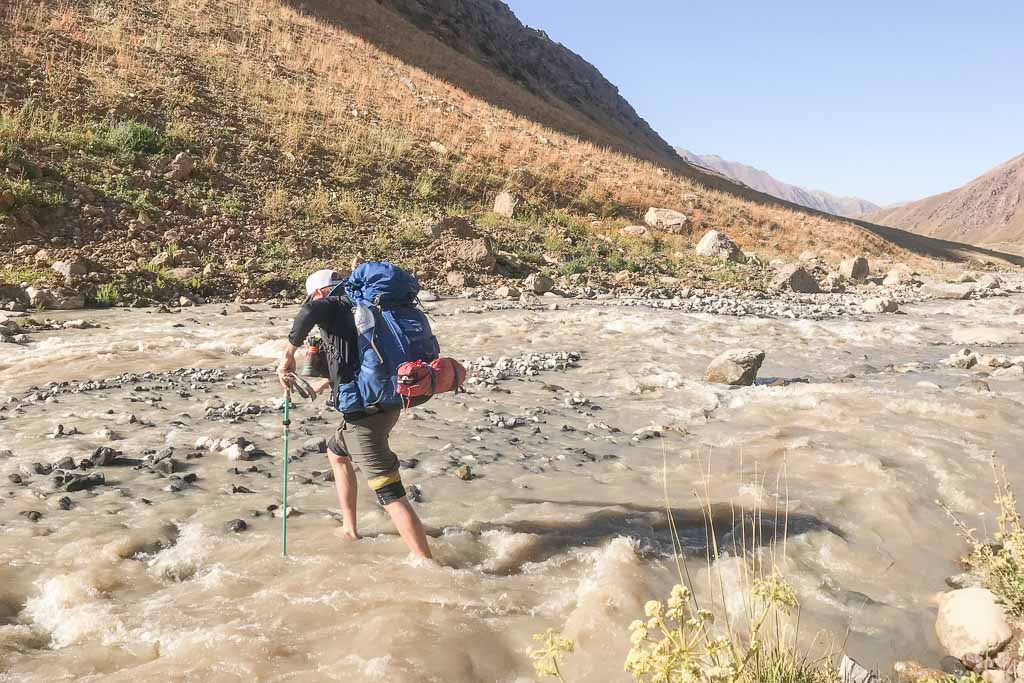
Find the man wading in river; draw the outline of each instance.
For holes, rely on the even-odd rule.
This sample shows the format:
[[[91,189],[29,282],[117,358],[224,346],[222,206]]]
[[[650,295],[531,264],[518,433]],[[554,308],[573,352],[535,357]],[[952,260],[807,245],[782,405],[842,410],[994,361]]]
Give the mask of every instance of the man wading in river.
[[[408,400],[398,393],[397,368],[409,366],[427,367],[422,363],[436,361],[439,349],[424,315],[415,306],[419,285],[411,275],[388,263],[361,264],[347,279],[334,270],[317,270],[306,279],[307,299],[292,325],[286,349],[277,371],[281,385],[287,390],[303,386],[295,377],[296,355],[315,325],[324,333],[319,347],[326,360],[332,404],[342,414],[341,424],[328,443],[328,459],[333,470],[338,498],[343,515],[343,533],[348,539],[357,540],[356,502],[357,484],[352,460],[358,462],[378,500],[390,516],[410,551],[421,558],[431,557],[423,525],[408,500],[399,471],[399,461],[389,447],[389,436]],[[327,382],[321,382],[313,391],[326,389]]]

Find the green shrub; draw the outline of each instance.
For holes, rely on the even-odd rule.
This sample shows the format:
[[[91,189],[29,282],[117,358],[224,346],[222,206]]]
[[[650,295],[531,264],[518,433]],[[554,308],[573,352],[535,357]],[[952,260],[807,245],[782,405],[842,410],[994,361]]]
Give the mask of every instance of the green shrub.
[[[121,299],[121,294],[117,286],[111,283],[106,283],[97,288],[94,300],[97,305],[104,307],[111,307],[117,304]]]
[[[96,140],[97,147],[101,150],[127,157],[132,157],[138,154],[163,152],[167,146],[165,137],[149,125],[129,119],[116,122],[106,122],[100,127]]]

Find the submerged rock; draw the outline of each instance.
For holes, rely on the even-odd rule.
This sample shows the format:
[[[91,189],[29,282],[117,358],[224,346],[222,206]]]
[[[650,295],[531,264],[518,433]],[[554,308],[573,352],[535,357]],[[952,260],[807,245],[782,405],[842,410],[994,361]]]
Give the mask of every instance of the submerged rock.
[[[748,386],[753,384],[766,355],[763,350],[755,349],[733,349],[725,352],[714,359],[708,367],[705,373],[705,381],[713,383],[741,386]]]

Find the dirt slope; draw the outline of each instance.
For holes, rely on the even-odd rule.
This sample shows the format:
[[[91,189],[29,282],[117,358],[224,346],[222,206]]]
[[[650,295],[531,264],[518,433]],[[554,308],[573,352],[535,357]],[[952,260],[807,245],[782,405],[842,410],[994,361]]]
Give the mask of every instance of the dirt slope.
[[[865,216],[866,220],[945,239],[996,247],[1013,247],[1017,250],[1024,246],[1024,153],[1000,165],[957,189],[937,195]]]

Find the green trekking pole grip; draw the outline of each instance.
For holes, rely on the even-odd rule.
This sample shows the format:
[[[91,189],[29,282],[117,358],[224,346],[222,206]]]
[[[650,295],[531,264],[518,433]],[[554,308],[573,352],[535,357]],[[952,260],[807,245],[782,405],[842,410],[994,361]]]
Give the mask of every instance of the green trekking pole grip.
[[[284,402],[283,431],[284,443],[283,466],[282,525],[282,543],[281,547],[282,557],[287,557],[287,515],[288,511],[287,500],[288,472],[289,429],[290,423],[289,414],[290,392],[286,390]]]

